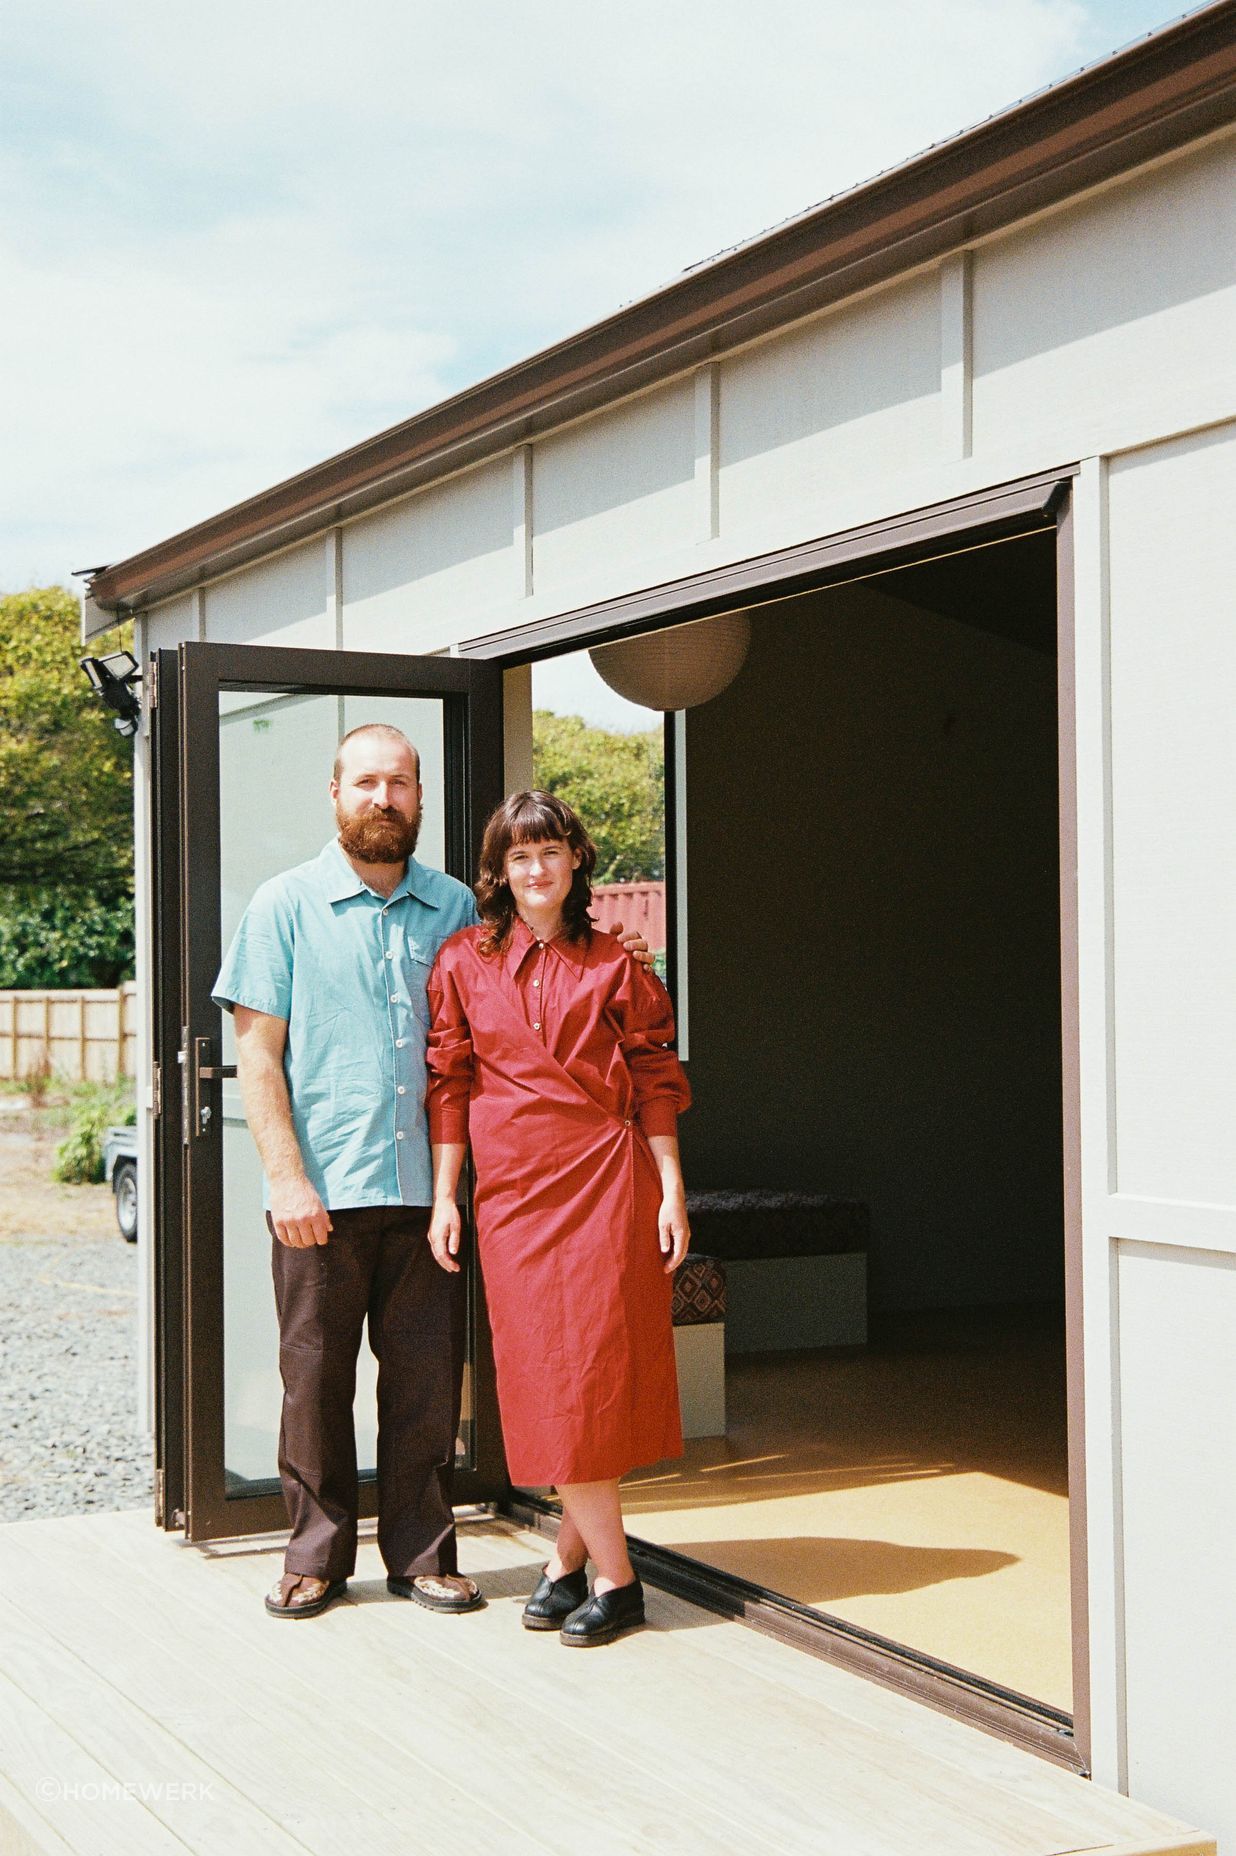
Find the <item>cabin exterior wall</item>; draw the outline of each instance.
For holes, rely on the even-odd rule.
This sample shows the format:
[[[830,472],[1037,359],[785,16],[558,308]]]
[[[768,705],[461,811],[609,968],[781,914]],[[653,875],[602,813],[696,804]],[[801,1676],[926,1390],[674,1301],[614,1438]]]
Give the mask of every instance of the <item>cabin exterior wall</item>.
[[[655,388],[152,610],[138,622],[142,653],[186,639],[429,652],[560,611],[1037,472],[1075,464],[1075,664],[1089,1622],[1094,1774],[1236,1840],[1228,1725],[1236,1715],[1236,1680],[1222,1651],[1236,1634],[1230,1560],[1236,1529],[1231,1341],[1236,1325],[1236,1012],[1230,974],[1236,935],[1236,731],[1231,725],[1236,649],[1230,604],[1236,557],[1236,372],[1230,335],[1236,320],[1236,138],[1219,133],[1012,229]],[[145,793],[138,791],[139,844],[147,831]]]

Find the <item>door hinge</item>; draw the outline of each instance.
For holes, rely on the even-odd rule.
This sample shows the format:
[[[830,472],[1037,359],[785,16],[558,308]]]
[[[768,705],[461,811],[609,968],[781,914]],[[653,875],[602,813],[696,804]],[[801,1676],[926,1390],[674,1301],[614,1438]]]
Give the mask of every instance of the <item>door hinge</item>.
[[[162,1075],[161,1063],[155,1061],[152,1066],[152,1114],[155,1119],[159,1119],[163,1112]]]
[[[157,658],[151,653],[141,680],[141,724],[143,737],[147,739],[151,738],[153,727],[153,714],[158,704],[158,669]]]
[[[156,1525],[162,1527],[164,1523],[165,1509],[165,1470],[160,1467],[155,1470],[154,1481],[155,1519]]]

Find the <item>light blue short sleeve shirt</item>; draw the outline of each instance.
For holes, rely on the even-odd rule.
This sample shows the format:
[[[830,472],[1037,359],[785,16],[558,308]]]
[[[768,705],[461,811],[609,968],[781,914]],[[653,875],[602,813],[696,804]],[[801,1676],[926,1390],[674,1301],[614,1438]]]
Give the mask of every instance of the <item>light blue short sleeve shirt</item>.
[[[227,1011],[241,1005],[283,1019],[289,1024],[284,1063],[296,1133],[309,1179],[329,1210],[392,1205],[426,1206],[432,1202],[432,1175],[425,1109],[428,975],[442,941],[478,919],[471,890],[457,880],[410,860],[406,874],[389,898],[363,884],[335,839],[315,859],[272,879],[258,888],[240,923],[211,995]]]

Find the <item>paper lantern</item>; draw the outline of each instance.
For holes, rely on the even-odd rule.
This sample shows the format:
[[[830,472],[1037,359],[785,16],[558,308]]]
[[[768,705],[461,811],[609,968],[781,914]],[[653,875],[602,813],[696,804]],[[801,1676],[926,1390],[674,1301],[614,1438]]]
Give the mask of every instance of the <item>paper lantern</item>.
[[[698,706],[720,694],[739,674],[750,646],[750,620],[745,612],[733,612],[596,647],[589,652],[594,667],[609,687],[634,704],[666,712]]]

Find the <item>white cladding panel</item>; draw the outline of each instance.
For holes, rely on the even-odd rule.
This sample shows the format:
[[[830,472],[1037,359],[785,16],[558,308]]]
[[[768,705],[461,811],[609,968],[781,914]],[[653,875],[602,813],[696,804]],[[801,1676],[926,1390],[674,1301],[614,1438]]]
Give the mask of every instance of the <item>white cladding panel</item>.
[[[414,653],[438,650],[476,625],[464,624],[511,595],[515,586],[512,462],[506,457],[399,503],[395,507],[347,525],[342,531],[343,648]]]
[[[722,363],[720,370],[719,510],[721,533],[762,522],[787,506],[804,508],[804,533],[826,533],[830,525],[822,499],[863,479],[880,479],[942,456],[940,282],[934,270],[839,309]]]
[[[198,633],[197,597],[191,593],[166,602],[146,615],[145,649],[149,651],[172,648],[182,642],[197,640]]]
[[[977,249],[973,282],[973,442],[976,455],[1037,435],[1055,440],[1061,462],[1068,454],[1070,432],[1092,429],[1116,412],[1125,419],[1160,400],[1166,388],[1204,387],[1231,349],[1236,316],[1236,138],[1212,142]]]
[[[1236,563],[1236,426],[1166,443],[1112,463],[1109,479],[1110,667],[1115,1040],[1116,1187],[1123,1194],[1236,1207],[1236,622],[1233,610]]]
[[[632,401],[535,445],[533,471],[533,573],[537,590],[607,578],[607,568],[619,567],[623,585],[641,577],[626,570],[641,559],[689,543],[695,500],[695,392],[690,378]]]
[[[1236,1849],[1236,1793],[1231,1772],[1236,1717],[1236,1583],[1231,1566],[1236,1529],[1236,1400],[1233,1396],[1232,1342],[1236,1329],[1236,1257],[1123,1244],[1116,1253],[1120,1318],[1119,1381],[1122,1480],[1128,1789],[1134,1798],[1186,1815],[1218,1837],[1220,1849]]]
[[[327,604],[327,577],[323,542],[319,539],[253,566],[206,588],[206,639],[213,643],[256,644],[294,648],[331,648],[336,640]]]

